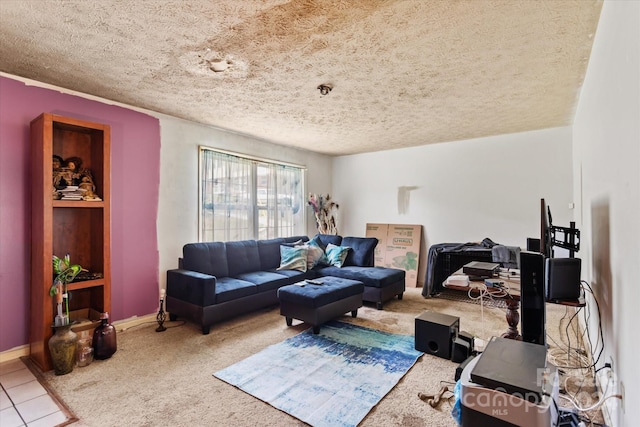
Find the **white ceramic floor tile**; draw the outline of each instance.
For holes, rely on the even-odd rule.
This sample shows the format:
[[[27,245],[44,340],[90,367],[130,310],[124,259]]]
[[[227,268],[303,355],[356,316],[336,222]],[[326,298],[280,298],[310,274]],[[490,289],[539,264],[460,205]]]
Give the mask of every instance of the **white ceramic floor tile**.
[[[3,427],[17,427],[24,426],[23,422],[15,408],[11,407],[0,411],[0,425]]]
[[[57,412],[60,409],[54,400],[47,394],[16,405],[15,406],[16,409],[20,414],[26,423],[29,423],[36,420]]]
[[[37,379],[35,377],[27,367],[23,365],[23,369],[17,370],[6,374],[0,375],[0,383],[2,384],[3,388],[8,389]]]
[[[34,421],[27,424],[28,427],[54,427],[67,421],[67,417],[60,411],[59,411]]]
[[[3,389],[0,389],[0,410],[4,410],[5,409],[13,406],[13,403]]]
[[[9,387],[6,391],[14,405],[33,399],[33,398],[47,394],[47,392],[37,380],[33,380],[33,381],[10,388]]]
[[[2,375],[25,368],[25,366],[21,359],[14,359],[12,360],[0,363],[0,375]]]

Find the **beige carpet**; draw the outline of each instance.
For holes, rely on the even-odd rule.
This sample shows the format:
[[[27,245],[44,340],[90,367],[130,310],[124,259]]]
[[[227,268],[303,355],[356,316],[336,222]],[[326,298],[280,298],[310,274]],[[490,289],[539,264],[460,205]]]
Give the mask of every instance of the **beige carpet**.
[[[300,426],[305,424],[296,419],[212,376],[215,372],[307,328],[304,324],[296,321],[289,328],[275,307],[215,325],[209,335],[202,335],[198,326],[190,323],[168,322],[166,326],[175,326],[162,333],[155,332],[156,324],[145,324],[118,333],[118,351],[110,360],[96,361],[65,376],[55,376],[52,371],[43,375],[49,385],[79,418],[77,426],[148,426],[165,424],[179,426]],[[452,402],[444,401],[436,410],[418,398],[418,392],[433,393],[440,389],[442,382],[453,382],[456,363],[430,355],[423,355],[400,382],[364,419],[360,426],[457,426],[450,414]],[[432,310],[460,317],[461,329],[481,337],[502,334],[507,328],[503,309],[481,307],[470,303],[436,298],[423,299],[418,288],[410,288],[401,300],[390,301],[381,312],[368,305],[360,309],[356,319],[346,316],[339,320],[394,333],[413,335],[415,318],[425,310]],[[565,313],[565,307],[547,304],[548,330],[560,342],[558,328]]]

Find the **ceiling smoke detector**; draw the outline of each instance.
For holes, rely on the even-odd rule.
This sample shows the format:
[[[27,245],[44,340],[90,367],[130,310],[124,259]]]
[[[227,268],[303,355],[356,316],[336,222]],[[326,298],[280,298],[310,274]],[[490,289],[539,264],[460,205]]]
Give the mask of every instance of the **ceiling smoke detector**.
[[[321,95],[326,95],[333,89],[333,85],[329,84],[321,84],[316,88],[320,91]]]

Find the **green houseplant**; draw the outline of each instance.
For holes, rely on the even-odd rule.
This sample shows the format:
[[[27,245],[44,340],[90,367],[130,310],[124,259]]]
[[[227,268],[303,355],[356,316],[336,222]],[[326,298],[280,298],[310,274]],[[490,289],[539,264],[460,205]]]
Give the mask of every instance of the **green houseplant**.
[[[60,258],[54,255],[52,258],[54,277],[53,283],[50,289],[50,295],[55,298],[57,308],[53,326],[55,331],[49,340],[48,345],[54,370],[56,375],[63,375],[72,371],[75,363],[78,337],[76,333],[71,330],[72,324],[69,318],[68,291],[67,287],[81,271],[85,270],[79,264],[70,264],[70,256],[68,253],[64,258]]]
[[[86,271],[78,264],[71,264],[69,253],[64,258],[60,258],[55,255],[52,256],[53,271],[55,275],[50,291],[50,296],[55,297],[57,310],[54,321],[54,326],[62,326],[70,324],[67,287],[81,271]],[[63,302],[64,304],[64,313],[63,310]]]

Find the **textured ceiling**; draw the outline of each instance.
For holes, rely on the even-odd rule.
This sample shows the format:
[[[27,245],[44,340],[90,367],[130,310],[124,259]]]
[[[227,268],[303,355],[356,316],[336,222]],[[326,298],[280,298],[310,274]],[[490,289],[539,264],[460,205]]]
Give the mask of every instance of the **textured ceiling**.
[[[571,122],[586,68],[601,8],[602,0],[289,0],[134,0],[0,0],[0,71],[162,113],[243,133],[281,144],[333,155],[361,153],[567,125]],[[323,97],[316,87],[327,82],[334,89]],[[211,70],[222,62],[225,72]]]

